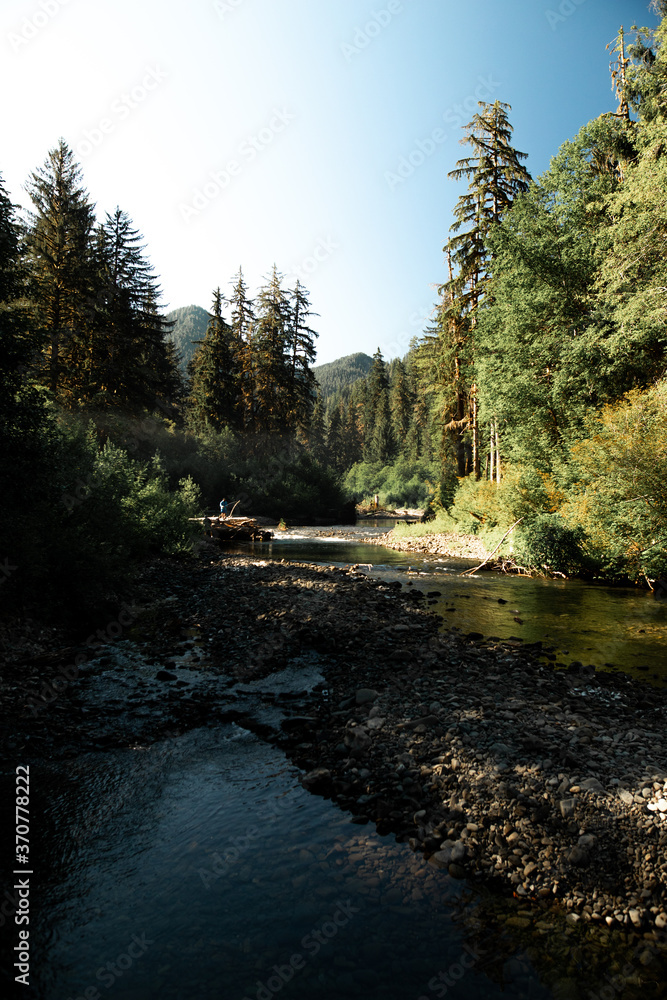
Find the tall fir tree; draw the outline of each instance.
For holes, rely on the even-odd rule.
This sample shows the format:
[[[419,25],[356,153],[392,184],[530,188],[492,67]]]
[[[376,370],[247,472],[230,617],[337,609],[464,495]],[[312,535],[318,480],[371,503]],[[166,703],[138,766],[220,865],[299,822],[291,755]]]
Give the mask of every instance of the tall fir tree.
[[[291,373],[290,333],[291,311],[289,299],[282,286],[282,276],[274,265],[265,285],[260,289],[257,299],[257,315],[253,335],[252,346],[255,386],[256,422],[263,433],[273,437],[282,437],[292,432],[294,425],[290,377]]]
[[[296,427],[307,428],[312,412],[316,396],[317,382],[311,366],[316,356],[315,338],[319,335],[308,325],[312,314],[308,291],[297,280],[296,285],[290,296],[291,314],[288,327],[289,339],[288,345],[289,355],[289,420]]]
[[[223,298],[219,286],[213,293],[213,302],[208,325],[204,340],[198,342],[198,347],[188,367],[190,379],[189,413],[194,426],[208,426],[218,430],[224,427],[238,427],[240,404],[238,360],[232,329],[224,319],[222,311]]]
[[[239,420],[240,429],[246,432],[253,433],[258,430],[256,383],[256,369],[253,344],[255,327],[254,301],[249,297],[246,283],[241,266],[232,282],[232,293],[229,300],[231,308],[231,334],[233,350],[237,358],[237,367],[240,415]]]
[[[345,444],[344,437],[343,417],[342,400],[332,409],[329,419],[327,431],[327,453],[328,463],[339,472],[342,472],[346,466]]]
[[[387,462],[392,455],[394,448],[389,401],[389,382],[386,366],[379,347],[373,356],[373,363],[366,378],[366,393],[364,413],[364,459],[370,462]]]
[[[77,406],[79,402],[77,387],[71,379],[86,360],[90,347],[87,326],[87,306],[93,293],[93,258],[91,240],[94,223],[94,208],[82,183],[81,170],[67,144],[61,139],[57,147],[50,151],[44,165],[31,174],[27,190],[33,205],[25,237],[31,296],[35,304],[38,324],[42,331],[45,343],[45,376],[52,398],[65,405]]]
[[[18,224],[14,208],[7,193],[2,176],[0,176],[0,425],[2,429],[2,451],[6,461],[12,449],[22,450],[25,435],[36,433],[43,424],[44,412],[41,396],[29,377],[34,355],[40,344],[34,333],[34,315],[30,309],[26,297],[26,276],[22,259]],[[1,466],[14,474],[14,462],[2,461]]]
[[[480,110],[464,128],[465,134],[461,142],[472,147],[473,155],[460,159],[449,175],[454,179],[468,178],[468,191],[458,199],[454,212],[455,220],[451,227],[452,234],[445,247],[449,272],[448,279],[440,289],[439,336],[442,357],[439,363],[449,384],[442,422],[445,429],[452,432],[456,443],[458,475],[471,471],[478,478],[480,474],[480,447],[478,413],[478,392],[475,374],[475,356],[474,333],[477,321],[477,310],[489,279],[489,253],[487,242],[490,231],[510,208],[517,196],[528,189],[530,176],[521,162],[527,156],[510,145],[513,131],[508,118],[509,105],[496,100],[493,104],[480,102]]]
[[[327,460],[327,440],[324,403],[320,392],[318,392],[313,408],[306,434],[306,439],[308,450],[318,462]]]
[[[151,265],[146,257],[142,237],[126,213],[117,208],[97,227],[95,256],[97,292],[86,364],[86,384],[81,391],[93,404],[115,406],[134,412],[164,406],[178,393],[179,383],[176,362],[166,340],[168,324],[159,311],[160,289]]]
[[[394,359],[390,365],[390,391],[389,395],[393,437],[399,451],[405,454],[414,403],[414,398],[410,388],[408,376],[403,362],[399,359]]]

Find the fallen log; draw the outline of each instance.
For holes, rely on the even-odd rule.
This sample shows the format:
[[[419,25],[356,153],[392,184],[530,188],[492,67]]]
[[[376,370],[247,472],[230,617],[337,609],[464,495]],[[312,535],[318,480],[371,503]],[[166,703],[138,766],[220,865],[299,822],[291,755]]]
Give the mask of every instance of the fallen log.
[[[253,517],[219,517],[208,517],[192,518],[188,520],[201,524],[207,536],[220,542],[237,541],[270,541],[273,537],[273,533],[261,527]]]

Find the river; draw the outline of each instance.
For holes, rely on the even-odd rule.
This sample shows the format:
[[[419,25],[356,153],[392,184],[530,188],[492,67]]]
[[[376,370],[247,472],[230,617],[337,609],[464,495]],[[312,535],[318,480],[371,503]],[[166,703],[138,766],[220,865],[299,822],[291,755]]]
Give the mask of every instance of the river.
[[[396,522],[381,520],[328,529],[294,528],[276,534],[272,542],[253,546],[254,552],[270,559],[300,560],[340,566],[358,562],[369,574],[435,595],[427,599],[429,608],[443,618],[443,628],[455,627],[465,634],[475,632],[504,639],[515,637],[527,643],[541,641],[554,659],[566,665],[574,661],[600,669],[618,669],[662,686],[667,680],[667,601],[641,589],[586,582],[523,577],[486,571],[470,576],[460,576],[462,572],[475,566],[476,562],[398,551],[384,546],[364,543],[360,538],[384,533]],[[249,551],[249,545],[237,551]]]
[[[564,1000],[584,996],[582,973],[596,953],[605,962],[605,939],[585,928],[555,923],[532,926],[523,901],[498,898],[432,867],[406,845],[355,822],[330,801],[310,794],[299,785],[298,772],[280,750],[232,722],[148,745],[79,754],[64,762],[33,761],[33,815],[40,818],[40,886],[31,927],[34,951],[32,996],[45,1000],[158,1000],[269,1000],[273,997],[420,1000],[446,996],[483,1000]],[[469,578],[457,575],[472,563],[417,556],[359,542],[368,524],[326,540],[313,529],[294,529],[253,550],[263,558],[364,564],[370,573],[430,592],[429,605],[449,627],[551,644],[559,658],[619,667],[644,676],[662,674],[666,658],[667,606],[648,595],[606,587],[501,577],[488,573]],[[263,691],[299,689],[318,681],[317,663],[310,660],[306,676],[294,671],[244,688],[244,696],[261,717]],[[636,996],[626,981],[624,996]]]

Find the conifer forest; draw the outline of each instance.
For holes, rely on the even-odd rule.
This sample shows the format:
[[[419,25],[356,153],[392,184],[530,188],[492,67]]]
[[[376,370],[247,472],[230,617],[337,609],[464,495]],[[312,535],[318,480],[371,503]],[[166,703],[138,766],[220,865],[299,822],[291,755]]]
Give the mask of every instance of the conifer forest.
[[[649,585],[667,574],[667,354],[664,241],[667,230],[667,17],[656,30],[620,31],[610,51],[617,108],[594,119],[555,151],[548,170],[532,178],[513,143],[512,110],[504,101],[481,102],[459,136],[465,154],[449,168],[461,191],[443,248],[443,273],[430,323],[402,358],[384,359],[379,349],[361,370],[341,359],[325,390],[317,384],[317,314],[300,279],[288,288],[276,262],[256,292],[250,291],[241,266],[211,291],[206,332],[193,343],[187,365],[175,344],[143,237],[122,207],[99,219],[74,153],[62,139],[25,182],[32,210],[20,214],[4,184],[0,187],[1,464],[13,470],[0,499],[0,524],[9,568],[3,598],[21,605],[37,593],[45,604],[95,603],[146,553],[188,553],[187,518],[216,506],[220,496],[243,497],[240,507],[279,518],[333,517],[378,493],[383,506],[421,506],[457,530],[496,539],[517,521],[523,564],[562,573]]]

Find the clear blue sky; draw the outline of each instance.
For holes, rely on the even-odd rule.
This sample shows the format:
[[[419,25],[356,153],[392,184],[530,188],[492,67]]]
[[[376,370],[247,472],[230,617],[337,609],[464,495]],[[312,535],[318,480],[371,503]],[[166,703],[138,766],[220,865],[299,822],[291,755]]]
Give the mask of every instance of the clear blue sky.
[[[319,333],[318,364],[358,351],[372,354],[379,346],[386,359],[406,353],[411,337],[421,334],[445,276],[442,249],[461,187],[446,177],[465,149],[458,144],[461,124],[473,117],[478,97],[510,103],[515,146],[530,155],[526,167],[537,177],[561,144],[590,119],[615,107],[605,47],[622,25],[658,23],[643,0],[321,0],[8,0],[0,7],[0,81],[4,95],[0,170],[14,203],[28,204],[23,185],[61,136],[75,149],[99,217],[120,205],[141,232],[163,289],[165,309],[196,303],[209,309],[214,286],[229,292],[229,282],[241,264],[253,293],[275,262],[292,285],[298,273],[310,292]]]

